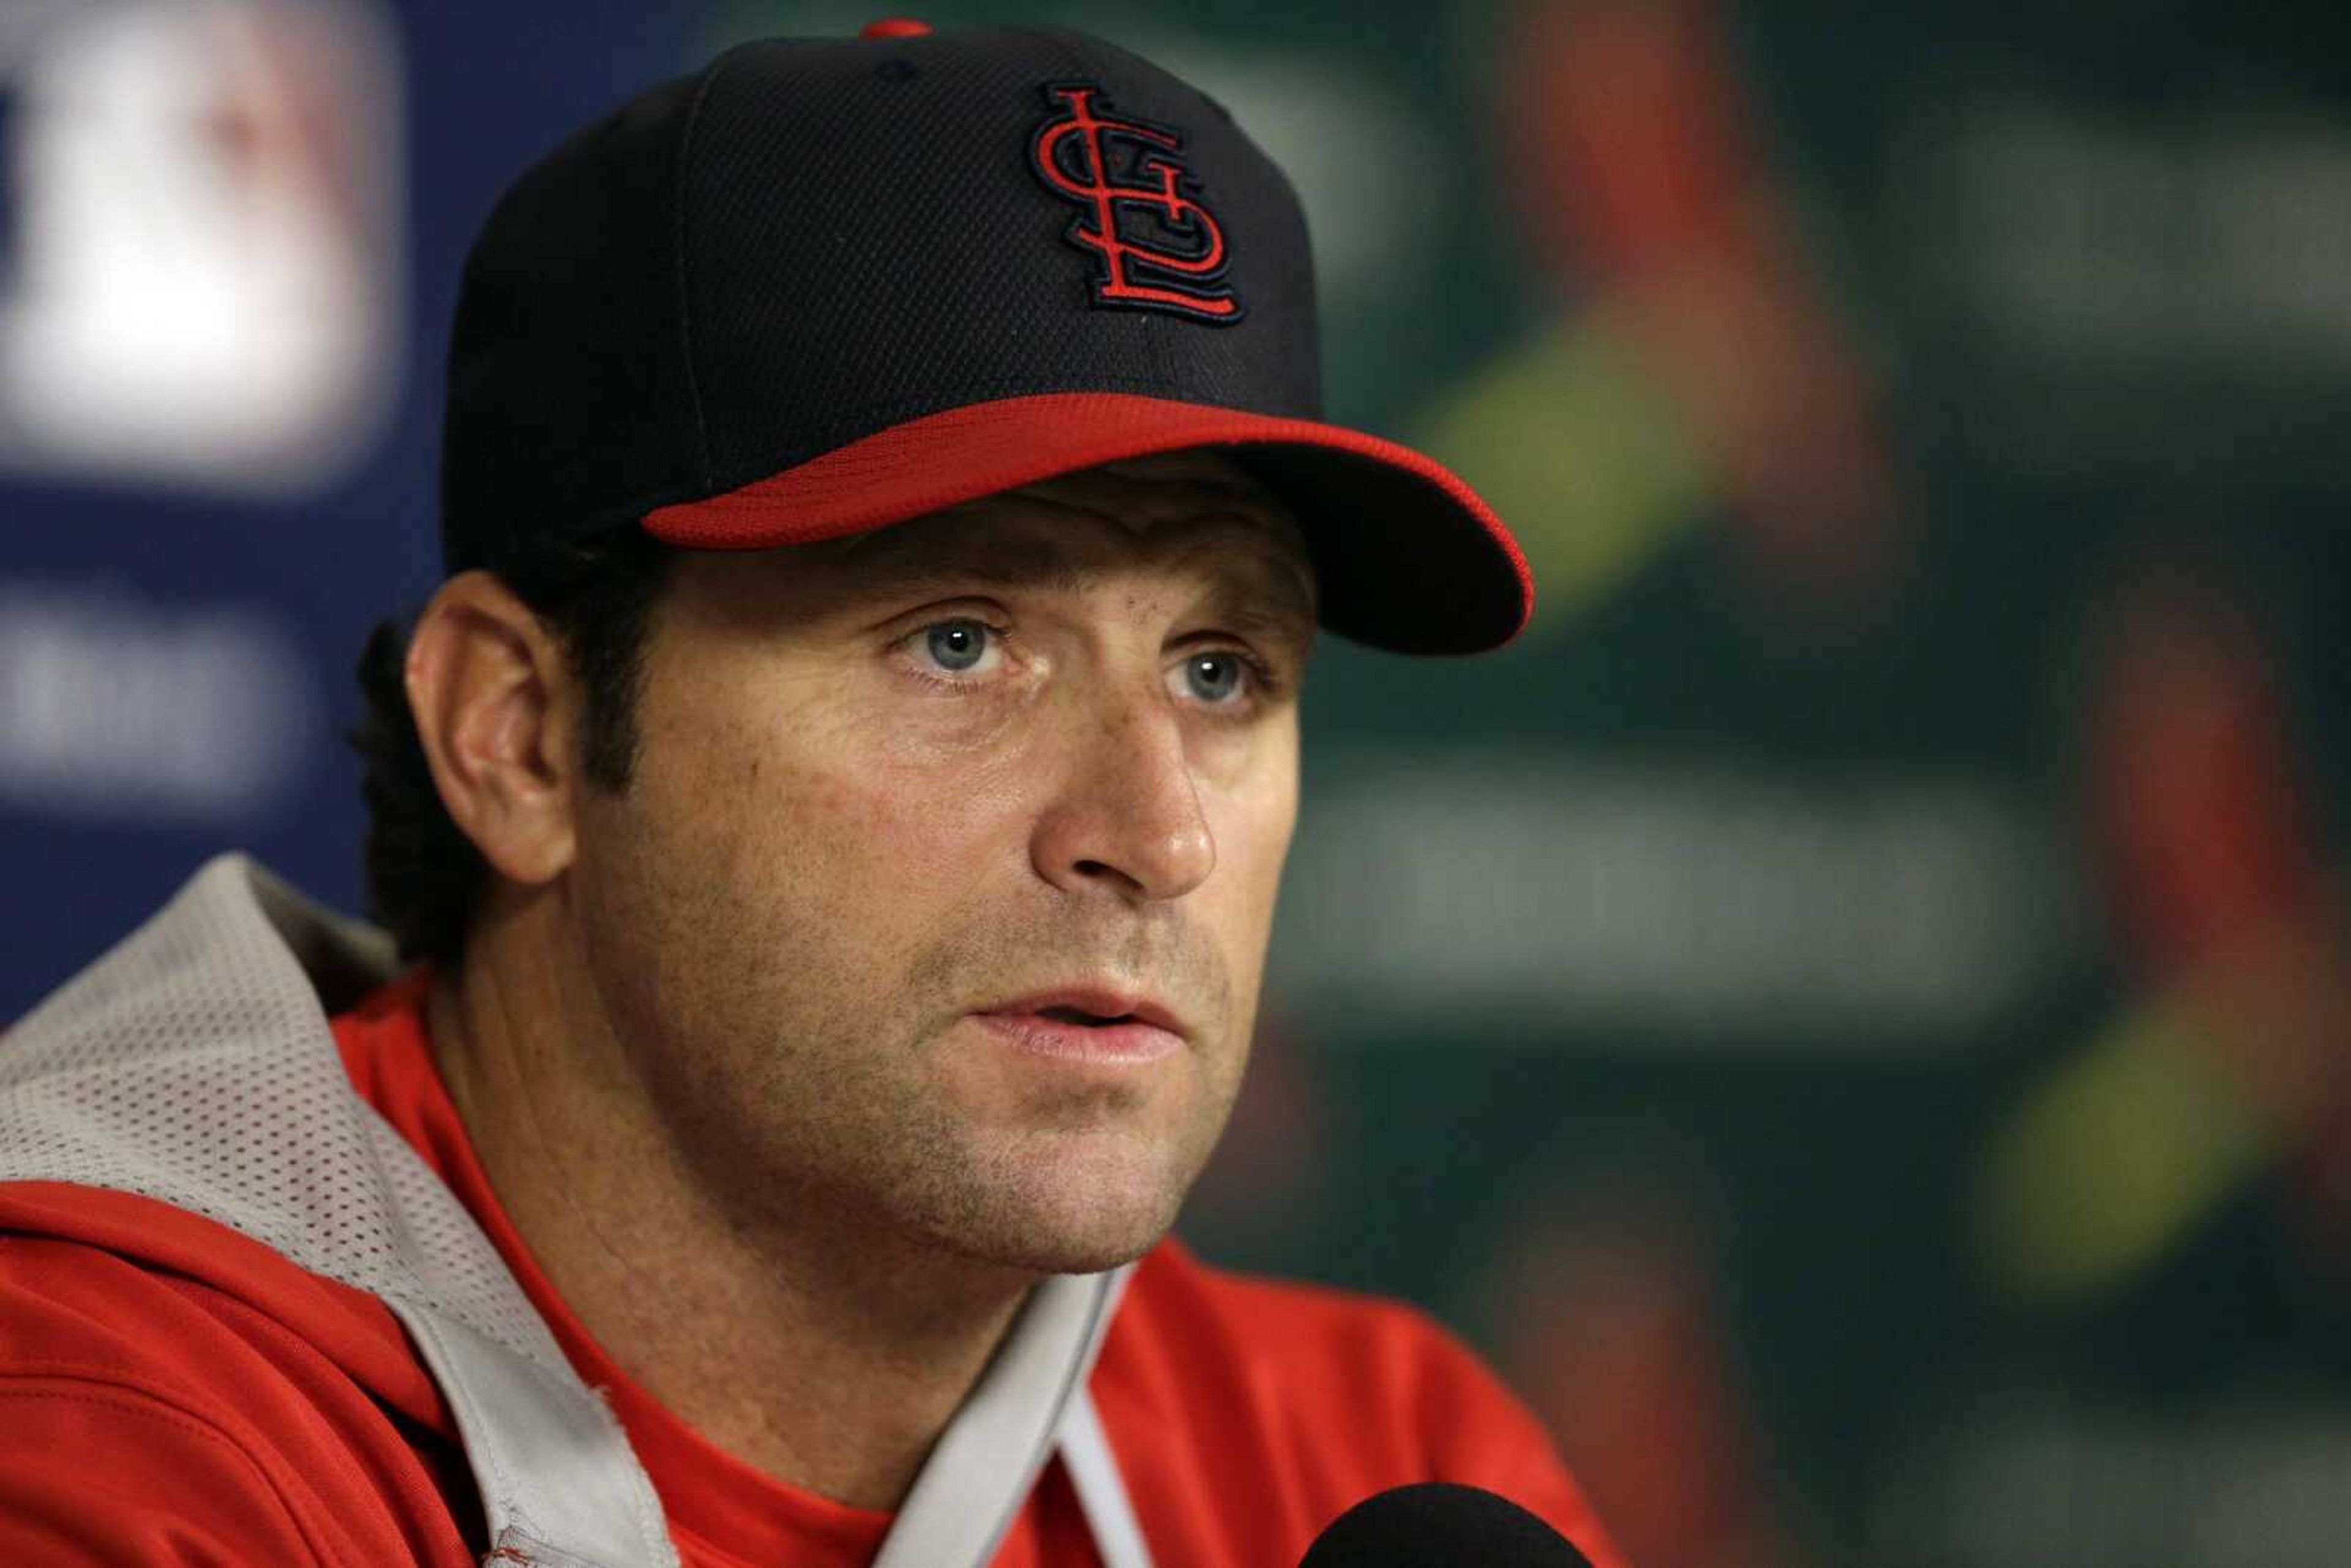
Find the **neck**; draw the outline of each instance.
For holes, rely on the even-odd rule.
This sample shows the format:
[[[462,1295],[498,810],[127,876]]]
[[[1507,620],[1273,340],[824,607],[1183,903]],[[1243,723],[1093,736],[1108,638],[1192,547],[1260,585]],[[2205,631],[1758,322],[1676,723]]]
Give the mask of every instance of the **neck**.
[[[894,1509],[1015,1317],[1034,1276],[960,1258],[875,1228],[818,1199],[743,1211],[695,1173],[599,1019],[582,1017],[581,986],[565,986],[529,912],[491,912],[475,933],[463,968],[435,983],[429,1030],[438,1068],[499,1201],[566,1304],[622,1370],[703,1437],[774,1478],[855,1508]]]

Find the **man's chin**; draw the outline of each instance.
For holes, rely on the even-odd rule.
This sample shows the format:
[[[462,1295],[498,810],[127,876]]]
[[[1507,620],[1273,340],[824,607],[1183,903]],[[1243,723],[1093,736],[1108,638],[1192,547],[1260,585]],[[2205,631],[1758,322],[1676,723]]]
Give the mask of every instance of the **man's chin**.
[[[1172,1226],[1173,1210],[1127,1218],[1096,1214],[1076,1222],[1067,1216],[1038,1215],[1029,1221],[995,1226],[941,1239],[949,1248],[977,1261],[1039,1275],[1097,1273],[1138,1260],[1162,1239]]]
[[[991,1265],[1040,1277],[1056,1274],[1084,1275],[1107,1271],[1138,1260],[1165,1235],[1164,1231],[1142,1240],[1115,1246],[1094,1243],[1052,1242],[1039,1238],[1027,1246],[1015,1249],[975,1249],[967,1255]]]
[[[1099,1273],[1137,1260],[1159,1242],[1171,1228],[1180,1205],[1180,1197],[1127,1195],[1123,1199],[1107,1199],[1099,1194],[1055,1193],[1047,1202],[1008,1203],[985,1215],[971,1215],[936,1238],[948,1249],[978,1262],[1040,1275]]]
[[[912,1214],[902,1209],[933,1245],[972,1261],[1034,1274],[1101,1272],[1136,1260],[1157,1244],[1171,1228],[1212,1142],[1193,1133],[1113,1124],[1023,1133],[1008,1138],[960,1141],[963,1158],[940,1161]]]

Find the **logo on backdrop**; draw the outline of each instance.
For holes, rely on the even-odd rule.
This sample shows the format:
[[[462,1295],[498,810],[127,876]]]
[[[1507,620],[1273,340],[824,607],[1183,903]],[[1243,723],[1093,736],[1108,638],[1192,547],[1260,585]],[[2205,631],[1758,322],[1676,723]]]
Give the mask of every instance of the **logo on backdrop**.
[[[146,823],[247,821],[283,800],[318,744],[319,709],[309,662],[280,615],[253,605],[177,606],[135,597],[95,582],[0,580],[0,806],[61,817]]]
[[[1039,127],[1030,147],[1033,168],[1050,190],[1083,209],[1064,237],[1098,258],[1099,267],[1091,287],[1097,306],[1155,309],[1219,325],[1238,321],[1245,308],[1223,279],[1228,258],[1222,225],[1198,199],[1199,184],[1183,161],[1184,138],[1170,128],[1115,116],[1096,83],[1061,83],[1046,88],[1047,100],[1058,112]]]
[[[0,0],[0,473],[232,494],[298,495],[334,482],[363,456],[397,393],[402,301],[397,38],[377,0],[53,0],[18,12]]]

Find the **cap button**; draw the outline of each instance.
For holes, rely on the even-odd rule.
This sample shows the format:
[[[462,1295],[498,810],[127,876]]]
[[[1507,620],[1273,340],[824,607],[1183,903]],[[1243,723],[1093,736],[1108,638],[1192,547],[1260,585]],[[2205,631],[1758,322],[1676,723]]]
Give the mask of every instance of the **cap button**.
[[[894,38],[925,36],[934,31],[929,24],[916,19],[893,17],[877,20],[867,25],[861,31],[860,37],[866,38]]]

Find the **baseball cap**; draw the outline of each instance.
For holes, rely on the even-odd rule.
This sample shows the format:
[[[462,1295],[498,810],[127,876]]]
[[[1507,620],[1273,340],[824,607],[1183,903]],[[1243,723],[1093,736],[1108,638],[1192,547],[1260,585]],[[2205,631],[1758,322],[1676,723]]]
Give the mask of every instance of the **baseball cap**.
[[[1508,642],[1529,618],[1533,585],[1522,555],[1501,522],[1465,482],[1423,454],[1322,420],[1313,277],[1305,219],[1285,177],[1213,99],[1132,53],[1077,32],[1006,28],[941,31],[893,21],[846,38],[755,40],[635,99],[565,141],[517,181],[493,211],[466,263],[452,339],[443,465],[443,544],[448,570],[496,565],[526,549],[634,525],[680,547],[742,550],[842,537],[1101,463],[1207,445],[1225,450],[1299,517],[1318,575],[1323,625],[1344,637],[1403,652],[1468,653]]]

